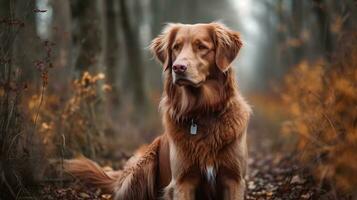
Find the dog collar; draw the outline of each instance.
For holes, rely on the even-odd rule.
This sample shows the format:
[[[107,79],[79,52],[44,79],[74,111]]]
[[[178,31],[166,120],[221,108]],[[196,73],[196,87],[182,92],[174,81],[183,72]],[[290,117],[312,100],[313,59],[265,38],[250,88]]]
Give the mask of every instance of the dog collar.
[[[198,132],[198,124],[197,121],[198,121],[197,117],[195,121],[194,118],[191,118],[190,129],[190,131],[189,129],[191,135],[196,135]],[[213,117],[212,115],[211,117],[217,118],[221,116],[227,109],[226,107],[225,109],[221,110],[222,111],[212,113]]]

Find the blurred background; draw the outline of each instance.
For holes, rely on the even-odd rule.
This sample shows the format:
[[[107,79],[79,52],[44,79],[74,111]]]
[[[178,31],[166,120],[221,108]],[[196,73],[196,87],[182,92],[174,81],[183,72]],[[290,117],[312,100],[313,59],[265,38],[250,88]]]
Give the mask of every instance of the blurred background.
[[[29,183],[51,179],[48,167],[51,162],[81,154],[108,164],[128,157],[139,145],[149,142],[163,131],[158,106],[162,90],[162,67],[153,58],[148,49],[151,40],[158,35],[166,22],[197,23],[222,22],[242,34],[243,46],[234,65],[241,91],[253,108],[253,115],[249,129],[249,144],[253,155],[257,152],[300,155],[302,162],[313,165],[315,177],[320,180],[329,180],[345,191],[352,191],[357,183],[351,176],[356,172],[357,150],[356,82],[357,74],[356,1],[352,0],[203,0],[60,0],[0,0],[0,61],[1,133],[0,168],[2,176],[2,187],[16,183],[19,188]],[[9,192],[15,194],[16,188]]]

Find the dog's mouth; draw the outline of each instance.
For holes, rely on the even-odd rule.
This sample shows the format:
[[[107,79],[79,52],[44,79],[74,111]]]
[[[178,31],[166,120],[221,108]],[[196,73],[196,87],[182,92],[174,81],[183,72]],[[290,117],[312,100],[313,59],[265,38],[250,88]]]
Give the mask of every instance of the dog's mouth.
[[[196,87],[196,88],[201,86],[202,85],[202,81],[197,82],[193,81],[188,78],[184,77],[176,77],[174,81],[174,84],[180,86],[191,86]]]

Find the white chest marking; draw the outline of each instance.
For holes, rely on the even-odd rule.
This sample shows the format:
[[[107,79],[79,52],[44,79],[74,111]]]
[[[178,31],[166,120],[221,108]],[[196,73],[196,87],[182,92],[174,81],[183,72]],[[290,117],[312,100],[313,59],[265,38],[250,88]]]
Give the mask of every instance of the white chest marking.
[[[207,181],[211,183],[215,183],[216,174],[214,173],[216,173],[213,167],[214,166],[206,166],[206,173]]]

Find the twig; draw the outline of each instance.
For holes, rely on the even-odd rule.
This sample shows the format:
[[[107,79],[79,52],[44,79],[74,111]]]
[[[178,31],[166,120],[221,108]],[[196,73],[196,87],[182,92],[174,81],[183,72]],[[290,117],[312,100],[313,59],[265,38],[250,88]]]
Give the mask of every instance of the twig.
[[[15,141],[17,138],[18,137],[22,134],[23,131],[21,131],[21,132],[15,135],[11,141],[9,147],[8,145],[8,150],[7,155],[9,155],[11,150],[13,149],[11,148],[15,142]]]
[[[61,167],[60,174],[61,180],[63,180],[64,162],[64,154],[65,144],[66,146],[65,138],[64,134],[61,135],[62,140],[60,152],[61,154],[60,163]],[[63,181],[59,182],[61,183],[61,187],[63,187]]]
[[[331,127],[334,131],[336,136],[338,135],[336,130],[335,127],[332,122],[323,111],[321,112],[323,116],[329,123]],[[316,100],[322,105],[324,105],[319,98],[319,96],[314,93],[310,91],[307,93],[310,94],[314,97],[315,97]]]
[[[7,182],[7,180],[5,176],[5,172],[3,170],[2,175],[2,179],[8,189],[13,197],[17,197],[16,196],[13,190],[12,189],[11,185]]]
[[[37,111],[34,122],[34,128],[35,130],[36,126],[40,110],[41,106],[42,106],[43,100],[45,89],[46,85],[45,87],[45,84],[42,84],[41,94],[40,99],[39,105]]]
[[[31,195],[31,194],[22,183],[22,182],[18,175],[14,172],[13,173],[17,180],[19,185],[20,185],[21,190],[19,191],[24,190],[30,197],[28,198],[33,199],[37,199],[35,198]],[[27,198],[25,197],[21,197],[21,199]]]

